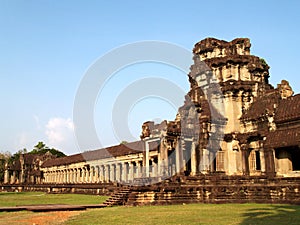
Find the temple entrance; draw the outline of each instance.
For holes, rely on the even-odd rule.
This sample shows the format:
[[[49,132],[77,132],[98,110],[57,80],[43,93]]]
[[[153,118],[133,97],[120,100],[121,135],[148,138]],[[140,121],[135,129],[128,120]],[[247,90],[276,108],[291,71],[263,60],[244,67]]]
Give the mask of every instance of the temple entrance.
[[[249,154],[248,161],[249,165],[250,173],[255,173],[259,171],[261,171],[261,155],[259,150],[251,149]]]
[[[293,171],[300,171],[300,150],[298,147],[293,150],[295,151],[292,151],[292,155],[291,157],[292,161]]]
[[[255,158],[256,162],[255,160],[256,168],[256,170],[259,171],[261,170],[261,164],[260,155],[260,151],[255,151]]]
[[[292,171],[300,171],[300,151],[299,147],[295,147],[288,147],[275,149],[275,153],[277,169],[277,172],[282,175],[286,175],[288,173]]]
[[[191,154],[192,142],[190,141],[186,141],[185,144],[185,148],[183,152],[184,161],[185,163],[185,167],[184,172],[186,176],[190,175],[191,171]]]
[[[169,175],[173,176],[174,175],[176,174],[176,153],[175,149],[171,149],[173,150],[169,150],[168,153],[168,159],[169,163],[168,170]]]

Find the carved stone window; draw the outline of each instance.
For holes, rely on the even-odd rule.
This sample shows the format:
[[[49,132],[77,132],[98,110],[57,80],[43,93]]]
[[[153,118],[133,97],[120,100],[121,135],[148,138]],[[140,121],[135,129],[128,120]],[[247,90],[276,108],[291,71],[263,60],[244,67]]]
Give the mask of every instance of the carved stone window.
[[[225,170],[224,166],[225,168],[224,161],[224,151],[218,151],[216,157],[216,170],[219,171],[223,171]]]

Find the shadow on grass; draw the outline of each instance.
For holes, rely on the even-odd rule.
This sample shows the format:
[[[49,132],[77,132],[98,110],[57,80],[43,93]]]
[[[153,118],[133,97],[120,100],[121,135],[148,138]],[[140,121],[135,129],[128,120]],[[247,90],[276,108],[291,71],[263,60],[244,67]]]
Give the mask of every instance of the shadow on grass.
[[[300,223],[300,205],[270,205],[269,207],[261,208],[254,208],[243,214],[245,218],[241,224],[242,225],[248,225],[252,224],[257,225],[270,225],[268,224],[284,225],[288,224],[289,225],[299,225]]]

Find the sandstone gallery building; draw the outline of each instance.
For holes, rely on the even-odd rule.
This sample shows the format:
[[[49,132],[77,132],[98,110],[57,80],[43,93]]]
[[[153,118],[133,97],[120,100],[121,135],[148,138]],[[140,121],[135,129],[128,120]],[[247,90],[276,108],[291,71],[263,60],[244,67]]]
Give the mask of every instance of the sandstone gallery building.
[[[208,38],[197,43],[193,49],[194,57],[194,62],[188,75],[190,90],[187,94],[183,106],[178,109],[178,113],[174,121],[164,121],[160,124],[149,121],[142,125],[141,141],[114,146],[98,150],[90,151],[61,158],[35,156],[29,160],[27,156],[22,157],[23,161],[18,163],[17,167],[8,167],[5,174],[5,183],[59,183],[64,184],[118,182],[130,183],[139,178],[151,178],[158,181],[164,178],[179,174],[190,176],[218,173],[229,175],[238,175],[253,176],[264,175],[272,177],[295,177],[300,176],[300,94],[295,96],[288,82],[284,80],[274,88],[269,82],[269,67],[263,59],[250,54],[250,41],[246,38],[238,38],[230,42]]]

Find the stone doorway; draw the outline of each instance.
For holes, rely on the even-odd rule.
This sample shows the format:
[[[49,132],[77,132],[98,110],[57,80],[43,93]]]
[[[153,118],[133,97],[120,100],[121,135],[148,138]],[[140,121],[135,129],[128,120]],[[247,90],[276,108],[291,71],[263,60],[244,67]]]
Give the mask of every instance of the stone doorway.
[[[183,152],[185,167],[184,171],[185,175],[190,175],[191,171],[191,154],[192,142],[190,141],[186,141],[185,144],[185,148]]]
[[[287,147],[275,149],[275,156],[277,169],[277,173],[281,175],[292,175],[291,171],[292,172],[295,171],[299,171],[300,173],[300,148],[297,146],[290,146],[292,147]]]

